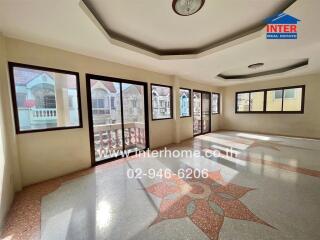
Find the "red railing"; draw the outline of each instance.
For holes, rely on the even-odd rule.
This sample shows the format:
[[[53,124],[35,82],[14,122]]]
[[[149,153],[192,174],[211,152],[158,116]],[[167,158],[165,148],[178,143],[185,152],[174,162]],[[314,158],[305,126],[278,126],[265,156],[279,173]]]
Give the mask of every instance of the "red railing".
[[[101,159],[108,158],[112,154],[116,154],[116,151],[123,150],[122,135],[122,126],[120,123],[118,124],[98,125],[94,126],[94,135],[95,151],[96,159]],[[124,123],[124,129],[125,149],[144,149],[146,144],[145,135],[145,127],[144,123]]]

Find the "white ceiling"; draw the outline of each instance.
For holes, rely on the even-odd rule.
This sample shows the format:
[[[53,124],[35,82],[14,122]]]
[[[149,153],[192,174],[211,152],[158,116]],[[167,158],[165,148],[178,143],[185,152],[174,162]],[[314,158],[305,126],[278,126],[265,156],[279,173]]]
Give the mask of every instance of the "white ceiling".
[[[220,86],[238,84],[237,80],[233,81],[220,79],[216,76],[220,73],[230,70],[244,67],[256,62],[271,62],[296,61],[294,59],[309,58],[309,66],[285,73],[275,75],[271,78],[281,78],[316,73],[320,73],[320,30],[318,26],[319,18],[320,0],[298,0],[285,12],[301,20],[298,27],[299,40],[266,40],[264,29],[255,38],[221,49],[205,56],[193,59],[183,59],[161,60],[128,49],[113,45],[91,20],[79,5],[79,0],[0,0],[0,31],[10,37],[21,39],[86,55],[145,69],[166,74],[179,76],[191,80]],[[239,0],[207,0],[211,5],[215,3],[219,4],[223,1],[229,7],[225,9],[231,16],[239,11],[239,6],[235,4]],[[185,41],[195,45],[199,39],[194,40],[195,36],[191,31],[199,26],[191,22],[187,25],[191,32],[185,37]],[[167,32],[162,38],[159,29],[155,26],[152,30],[157,34],[155,40],[165,43],[171,36]],[[224,22],[208,22],[208,27],[224,29]],[[146,14],[145,8],[140,10],[139,15],[145,18],[145,22],[150,21],[150,13]],[[149,2],[171,2],[168,0],[150,0],[144,7],[152,9],[154,5]],[[126,18],[126,14],[119,8],[112,14],[121,18]],[[256,16],[259,6],[245,14],[249,16]],[[242,82],[270,79],[270,77],[260,77],[248,80],[242,80]],[[172,24],[170,18],[163,18],[164,23],[168,25]],[[156,11],[172,11],[171,7],[167,9],[158,7]],[[210,15],[204,7],[198,14]],[[283,1],[277,0],[262,0],[275,4]],[[104,0],[108,3],[117,1]],[[116,0],[123,3],[125,0]],[[140,0],[136,2],[146,2]],[[175,35],[175,39],[180,37]],[[251,2],[259,2],[253,0]]]
[[[236,33],[244,31],[261,24],[263,20],[288,6],[291,0],[278,0],[274,1],[266,0],[231,0],[227,1],[221,0],[207,0],[199,13],[186,17],[179,16],[172,10],[172,0],[136,0],[132,1],[124,0],[109,1],[103,0],[84,0],[85,3],[90,4],[105,26],[113,32],[160,50],[173,49],[188,49],[199,48],[228,37]]]

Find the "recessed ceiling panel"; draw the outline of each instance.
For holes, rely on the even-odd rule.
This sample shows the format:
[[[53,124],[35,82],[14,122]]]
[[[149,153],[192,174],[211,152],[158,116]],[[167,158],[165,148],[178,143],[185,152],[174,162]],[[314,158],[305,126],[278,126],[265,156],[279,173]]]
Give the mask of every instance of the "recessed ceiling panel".
[[[124,0],[82,0],[112,39],[113,38],[159,55],[188,54],[196,54],[250,33],[262,28],[266,18],[283,11],[292,4],[296,0],[207,0],[200,11],[190,16],[181,16],[175,13],[172,7],[172,0],[136,0],[132,1]]]

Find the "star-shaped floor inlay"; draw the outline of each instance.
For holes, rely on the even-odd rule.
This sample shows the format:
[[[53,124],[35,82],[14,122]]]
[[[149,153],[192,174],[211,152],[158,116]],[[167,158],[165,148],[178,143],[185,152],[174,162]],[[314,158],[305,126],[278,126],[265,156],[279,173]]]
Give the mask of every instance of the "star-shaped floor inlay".
[[[209,172],[209,177],[197,179],[195,178],[184,180],[175,175],[168,179],[165,179],[146,188],[147,192],[161,199],[157,218],[152,222],[150,226],[155,225],[163,221],[171,219],[188,218],[211,240],[217,240],[225,217],[234,219],[250,221],[268,226],[273,227],[253,214],[239,199],[247,193],[254,189],[230,183],[225,183],[219,171]]]

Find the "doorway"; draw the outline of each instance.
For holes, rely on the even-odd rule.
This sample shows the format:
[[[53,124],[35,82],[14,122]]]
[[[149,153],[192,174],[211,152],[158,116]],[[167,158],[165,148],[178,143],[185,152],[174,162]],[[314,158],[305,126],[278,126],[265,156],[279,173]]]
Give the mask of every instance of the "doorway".
[[[87,86],[88,108],[92,165],[96,165],[108,161],[110,161],[145,150],[149,147],[148,128],[147,83],[126,80],[122,79],[99,76],[87,74]]]
[[[210,108],[211,110],[210,93],[208,92],[207,92],[195,90],[193,92],[193,132],[194,136],[205,134],[211,132],[211,113]]]

